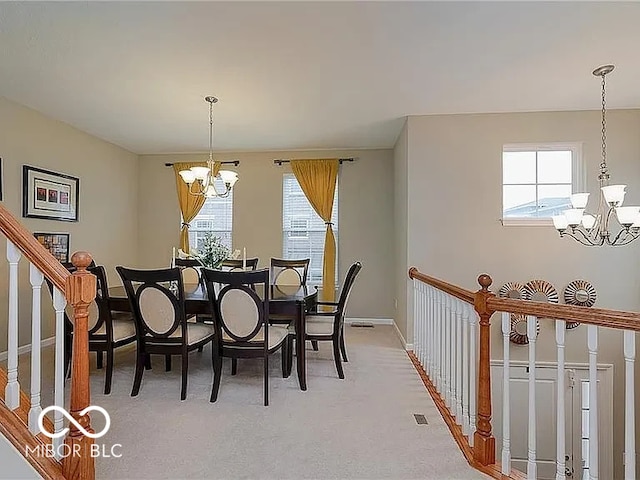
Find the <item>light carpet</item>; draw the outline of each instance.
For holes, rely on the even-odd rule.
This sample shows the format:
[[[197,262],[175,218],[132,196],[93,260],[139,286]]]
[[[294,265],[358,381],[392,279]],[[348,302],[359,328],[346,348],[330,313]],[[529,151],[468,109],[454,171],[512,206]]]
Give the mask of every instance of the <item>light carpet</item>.
[[[163,357],[153,357],[153,370],[145,371],[139,397],[129,397],[133,379],[135,348],[125,347],[118,351],[111,395],[102,395],[104,378],[102,371],[95,369],[95,355],[92,355],[92,403],[104,407],[111,415],[110,431],[96,442],[105,445],[107,453],[115,443],[123,446],[114,450],[121,458],[96,458],[97,478],[112,479],[398,479],[459,479],[488,478],[467,464],[391,327],[377,325],[373,328],[345,327],[349,362],[344,365],[346,379],[340,381],[335,370],[330,342],[320,342],[320,351],[307,350],[307,392],[300,391],[295,371],[289,379],[281,378],[280,353],[270,356],[270,407],[262,406],[262,360],[239,360],[238,375],[230,376],[230,362],[225,359],[222,382],[217,403],[209,403],[212,375],[210,347],[190,355],[188,393],[186,401],[180,401],[180,359],[174,356],[172,372],[165,372]],[[94,430],[100,431],[105,423],[98,412],[91,417]],[[426,415],[428,425],[418,425],[413,417],[417,413]],[[28,373],[21,367],[22,386],[28,385]],[[42,359],[52,358],[48,351]]]

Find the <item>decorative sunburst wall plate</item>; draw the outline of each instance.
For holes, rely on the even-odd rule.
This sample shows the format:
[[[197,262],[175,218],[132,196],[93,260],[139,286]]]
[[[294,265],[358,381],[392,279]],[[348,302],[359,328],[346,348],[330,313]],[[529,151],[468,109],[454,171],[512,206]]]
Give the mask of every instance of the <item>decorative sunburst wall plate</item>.
[[[596,291],[592,284],[584,280],[574,280],[568,284],[564,291],[563,297],[566,304],[587,307],[591,307],[595,304],[597,297]],[[578,322],[566,322],[566,329],[574,329],[581,324]]]
[[[519,345],[525,345],[529,343],[529,338],[527,332],[527,316],[523,314],[510,314],[510,329],[509,338],[512,343]],[[540,331],[540,323],[538,319],[536,319],[536,338]]]
[[[549,282],[542,280],[533,280],[526,283],[524,287],[524,294],[523,299],[525,300],[552,303],[558,303],[559,299],[557,290]]]
[[[519,282],[507,282],[499,289],[498,294],[499,297],[515,299],[522,299],[524,295],[524,285]]]

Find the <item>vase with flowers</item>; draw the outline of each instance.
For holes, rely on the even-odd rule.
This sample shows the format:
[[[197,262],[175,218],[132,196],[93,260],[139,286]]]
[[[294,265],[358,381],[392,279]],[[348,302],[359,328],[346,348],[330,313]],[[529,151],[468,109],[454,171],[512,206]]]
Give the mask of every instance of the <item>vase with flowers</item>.
[[[221,238],[216,236],[209,231],[205,236],[202,247],[192,253],[193,257],[199,260],[205,268],[219,269],[223,261],[229,257],[230,249],[223,243]]]

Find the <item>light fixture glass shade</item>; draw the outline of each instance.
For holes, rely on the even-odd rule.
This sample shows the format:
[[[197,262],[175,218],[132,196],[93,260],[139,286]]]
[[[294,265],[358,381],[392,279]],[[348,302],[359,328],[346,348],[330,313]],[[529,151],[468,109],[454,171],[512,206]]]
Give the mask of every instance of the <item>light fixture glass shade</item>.
[[[196,177],[192,170],[182,170],[178,172],[185,183],[190,184],[194,182],[196,178]]]
[[[209,175],[210,169],[207,167],[191,167],[191,171],[192,171],[196,179],[204,181],[207,177]]]
[[[573,226],[580,224],[583,216],[584,209],[570,209],[563,211],[566,218],[568,225]]]
[[[225,185],[229,184],[230,187],[234,187],[232,186],[237,182],[238,178],[238,176],[236,172],[229,170],[220,170],[219,175]]]
[[[629,226],[636,222],[640,213],[640,207],[636,206],[627,206],[625,207],[618,207],[615,209],[618,220],[621,225],[625,226]]]
[[[624,198],[626,185],[610,185],[601,187],[602,192],[604,196],[606,202],[610,205],[614,206],[618,206],[622,205]]]
[[[585,229],[590,230],[594,226],[596,222],[596,218],[594,215],[588,214],[584,214],[582,218],[582,224]]]
[[[566,215],[556,215],[552,217],[554,226],[557,230],[565,230],[568,226],[567,220],[565,216]]]
[[[575,193],[577,194],[572,194],[570,197],[571,205],[572,203],[573,208],[578,209],[584,209],[586,206],[588,201],[589,193]]]

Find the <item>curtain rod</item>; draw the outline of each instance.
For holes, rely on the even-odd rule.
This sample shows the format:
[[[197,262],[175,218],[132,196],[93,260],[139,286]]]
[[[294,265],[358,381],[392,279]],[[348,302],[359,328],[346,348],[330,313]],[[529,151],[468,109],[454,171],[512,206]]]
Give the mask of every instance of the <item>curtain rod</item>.
[[[273,161],[275,165],[276,164],[280,166],[284,163],[289,163],[292,161],[288,159],[274,159]],[[355,158],[342,158],[338,159],[340,164],[344,162],[354,162]]]
[[[236,160],[232,161],[221,161],[217,163],[224,164],[232,164],[237,167],[238,165],[239,167],[240,162],[239,160]],[[169,167],[175,165],[172,163],[165,163],[165,166]]]

